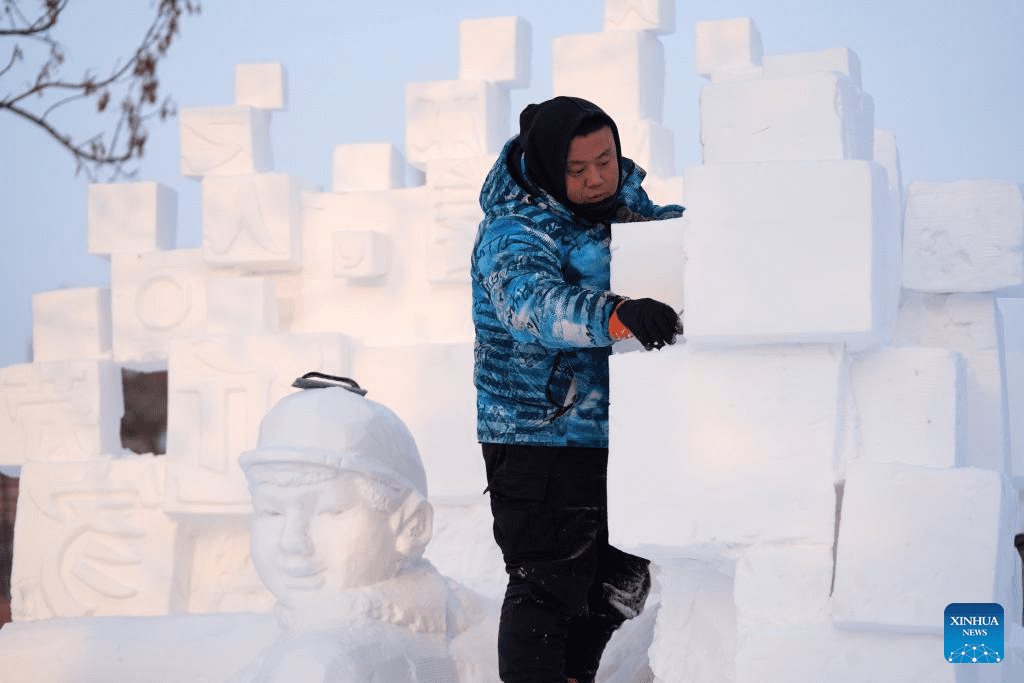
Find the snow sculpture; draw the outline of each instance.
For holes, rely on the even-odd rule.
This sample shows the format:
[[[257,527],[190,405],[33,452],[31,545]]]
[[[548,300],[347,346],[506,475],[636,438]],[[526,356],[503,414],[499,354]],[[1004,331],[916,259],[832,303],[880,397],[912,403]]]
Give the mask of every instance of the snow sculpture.
[[[457,665],[448,652],[449,640],[468,627],[457,593],[422,555],[432,535],[433,508],[427,500],[426,476],[413,439],[405,425],[387,408],[342,387],[314,388],[284,397],[262,420],[257,447],[239,457],[253,495],[252,556],[257,573],[277,599],[277,613],[288,632],[239,675],[238,680],[280,681],[300,679],[304,681],[371,680],[393,682],[421,680],[458,681]]]

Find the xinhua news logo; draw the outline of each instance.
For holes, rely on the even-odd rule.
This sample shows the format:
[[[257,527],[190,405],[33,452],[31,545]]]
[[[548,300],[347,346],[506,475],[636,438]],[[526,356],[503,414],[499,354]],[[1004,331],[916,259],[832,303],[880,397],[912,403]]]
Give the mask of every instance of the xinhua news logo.
[[[994,603],[955,603],[947,606],[945,613],[944,640],[945,658],[949,663],[1000,663],[1004,655],[1004,611],[1001,605]]]

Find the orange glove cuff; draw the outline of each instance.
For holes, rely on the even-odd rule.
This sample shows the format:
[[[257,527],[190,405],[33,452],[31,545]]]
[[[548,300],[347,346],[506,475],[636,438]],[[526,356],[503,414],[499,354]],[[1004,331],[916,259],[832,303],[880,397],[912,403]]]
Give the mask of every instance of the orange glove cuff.
[[[621,323],[617,315],[617,307],[622,304],[621,300],[616,306],[616,309],[610,317],[609,325],[608,329],[609,335],[614,341],[621,341],[633,337],[633,333]]]

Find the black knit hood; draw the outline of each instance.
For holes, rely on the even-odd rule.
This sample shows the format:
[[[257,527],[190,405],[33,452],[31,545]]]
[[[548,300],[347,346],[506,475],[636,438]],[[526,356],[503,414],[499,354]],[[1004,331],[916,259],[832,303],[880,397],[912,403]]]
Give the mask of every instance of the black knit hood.
[[[525,189],[530,189],[532,183],[549,194],[573,213],[591,222],[603,222],[612,218],[619,203],[619,194],[622,184],[622,157],[618,131],[614,121],[598,106],[579,97],[559,96],[538,104],[529,104],[520,115],[520,132],[507,157],[507,168],[512,177]],[[578,204],[568,200],[565,180],[567,159],[572,140],[582,122],[596,118],[610,127],[615,143],[619,174],[619,182],[614,194],[598,203]],[[520,174],[519,158],[525,158],[525,166],[529,181]]]

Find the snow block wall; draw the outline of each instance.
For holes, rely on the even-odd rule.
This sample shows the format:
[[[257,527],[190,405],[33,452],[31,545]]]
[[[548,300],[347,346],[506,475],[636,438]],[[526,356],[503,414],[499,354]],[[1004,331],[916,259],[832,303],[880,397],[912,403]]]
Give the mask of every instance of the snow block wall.
[[[655,587],[648,612],[615,635],[599,681],[731,681],[736,683],[905,681],[965,683],[973,673],[942,659],[942,614],[950,602],[999,602],[1015,623],[1021,613],[1021,568],[1012,539],[1021,529],[1019,491],[1024,471],[1021,429],[1024,306],[1007,296],[1024,291],[1024,205],[1020,186],[999,181],[904,184],[894,132],[875,129],[873,98],[863,90],[859,57],[847,48],[772,56],[749,17],[695,24],[696,71],[708,79],[699,99],[703,164],[676,172],[671,122],[662,117],[666,62],[659,36],[677,29],[672,0],[607,0],[603,32],[557,38],[552,47],[552,92],[592,98],[616,118],[625,152],[650,173],[645,184],[654,202],[686,205],[681,219],[613,226],[612,288],[625,296],[651,296],[684,310],[686,341],[656,353],[621,342],[611,360],[610,518],[612,542],[654,558]],[[22,466],[13,578],[14,618],[19,622],[66,617],[269,611],[273,601],[249,561],[249,495],[236,457],[255,444],[259,420],[301,374],[314,370],[353,377],[408,424],[421,451],[438,520],[428,556],[443,573],[499,599],[505,574],[493,543],[475,428],[468,256],[479,220],[478,189],[516,119],[508,92],[530,81],[531,29],[520,17],[462,21],[458,78],[407,84],[405,143],[340,144],[324,156],[333,176],[328,191],[273,167],[270,118],[287,108],[287,74],[279,64],[238,65],[233,105],[181,109],[181,173],[202,183],[202,246],[178,248],[175,191],[153,182],[92,185],[89,194],[89,251],[111,260],[110,286],[42,293],[34,297],[33,362],[0,369],[0,465]],[[118,438],[122,368],[169,372],[167,456],[137,456],[121,448]],[[1024,643],[1020,626],[1007,626],[1007,657],[980,678],[1021,674]]]
[[[672,222],[613,226],[613,286],[632,296],[659,296],[683,311],[687,342],[652,354],[622,344],[611,360],[610,520],[612,541],[677,558],[714,558],[732,568],[733,662],[704,675],[677,655],[679,642],[655,637],[649,656],[655,680],[806,681],[963,681],[973,674],[943,661],[943,610],[950,602],[999,602],[1012,622],[1021,621],[1021,566],[1012,539],[1021,529],[1019,497],[1012,483],[1024,453],[1011,450],[1003,325],[996,297],[1022,285],[1020,187],[1004,182],[913,183],[904,191],[894,134],[874,129],[873,100],[862,88],[859,59],[847,48],[789,55],[765,55],[761,36],[750,18],[696,23],[696,71],[708,79],[699,101],[703,165],[683,169],[685,216]],[[692,603],[674,604],[663,590],[658,624],[694,614]],[[1016,653],[985,674],[1019,672]]]

